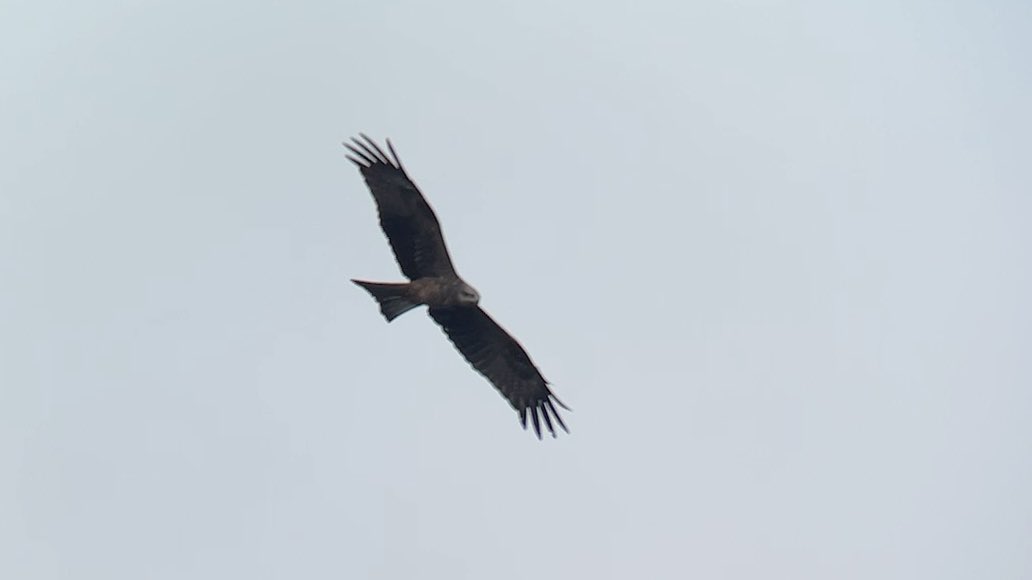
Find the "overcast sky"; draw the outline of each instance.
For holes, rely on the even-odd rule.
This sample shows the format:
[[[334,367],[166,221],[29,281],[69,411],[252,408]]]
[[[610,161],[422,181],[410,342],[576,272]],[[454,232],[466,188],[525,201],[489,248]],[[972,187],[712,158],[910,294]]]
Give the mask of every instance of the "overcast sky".
[[[0,8],[0,575],[12,579],[560,579],[1026,579],[1032,577],[1032,88],[1032,4],[1025,2],[618,2],[142,2],[7,1]],[[387,325],[369,296],[348,279],[401,280],[363,181],[339,142],[361,131],[392,143],[439,215],[457,269],[483,296],[481,304],[520,340],[564,402],[571,434],[538,442],[486,380],[472,371],[421,308]]]

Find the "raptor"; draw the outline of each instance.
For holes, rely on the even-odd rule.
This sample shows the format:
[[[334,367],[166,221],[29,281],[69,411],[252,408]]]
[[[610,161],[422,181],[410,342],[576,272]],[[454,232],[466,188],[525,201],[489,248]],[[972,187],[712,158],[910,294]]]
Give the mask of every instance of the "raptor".
[[[346,157],[357,165],[377,205],[381,227],[387,238],[402,272],[409,282],[394,283],[351,280],[375,297],[387,322],[421,305],[426,305],[431,318],[442,327],[447,336],[472,367],[486,377],[517,411],[521,423],[526,430],[529,420],[540,439],[542,424],[555,438],[558,427],[568,432],[556,406],[569,410],[551,391],[547,382],[519,343],[479,306],[480,294],[458,275],[449,256],[437,217],[418,188],[408,176],[392,144],[387,140],[388,154],[365,134],[343,145],[352,153]]]

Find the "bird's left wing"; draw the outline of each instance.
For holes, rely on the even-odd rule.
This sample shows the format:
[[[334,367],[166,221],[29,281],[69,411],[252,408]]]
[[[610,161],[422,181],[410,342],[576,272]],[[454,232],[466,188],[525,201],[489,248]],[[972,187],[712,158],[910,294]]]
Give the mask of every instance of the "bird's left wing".
[[[542,421],[553,437],[557,436],[554,424],[569,432],[557,410],[555,404],[569,410],[548,388],[548,384],[519,343],[479,307],[455,307],[451,308],[431,308],[428,313],[444,330],[450,339],[470,364],[493,384],[518,412],[522,426],[526,428],[529,413],[536,433],[540,439]]]

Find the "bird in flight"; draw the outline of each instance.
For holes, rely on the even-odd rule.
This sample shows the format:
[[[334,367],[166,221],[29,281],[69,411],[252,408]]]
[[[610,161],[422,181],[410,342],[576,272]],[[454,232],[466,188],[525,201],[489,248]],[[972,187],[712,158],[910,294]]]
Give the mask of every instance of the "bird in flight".
[[[389,283],[351,280],[371,294],[379,304],[381,312],[388,322],[419,305],[428,305],[428,312],[471,366],[487,378],[517,411],[522,426],[526,429],[529,417],[539,440],[542,422],[554,438],[557,426],[569,432],[555,406],[570,410],[549,389],[548,384],[519,343],[479,307],[480,294],[457,274],[449,256],[436,215],[404,169],[390,141],[386,142],[390,157],[366,135],[360,134],[361,138],[345,144],[352,154],[345,156],[358,167],[376,202],[381,227],[389,241],[402,272],[411,282]]]

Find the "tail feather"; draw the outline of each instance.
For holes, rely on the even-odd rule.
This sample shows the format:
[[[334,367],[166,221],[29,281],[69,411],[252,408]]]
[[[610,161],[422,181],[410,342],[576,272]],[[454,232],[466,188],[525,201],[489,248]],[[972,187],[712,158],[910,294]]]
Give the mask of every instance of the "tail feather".
[[[404,295],[409,283],[382,283],[353,280],[351,281],[368,291],[379,303],[381,312],[389,323],[402,314],[420,305],[411,301]]]

